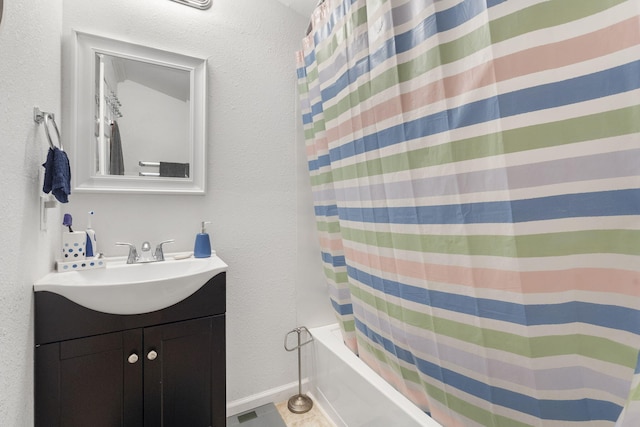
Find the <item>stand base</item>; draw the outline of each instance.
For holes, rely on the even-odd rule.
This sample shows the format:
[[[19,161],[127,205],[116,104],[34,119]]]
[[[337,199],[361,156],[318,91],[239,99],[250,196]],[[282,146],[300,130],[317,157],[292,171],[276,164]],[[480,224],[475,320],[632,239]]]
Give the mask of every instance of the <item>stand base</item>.
[[[307,395],[299,394],[292,397],[288,400],[288,407],[289,411],[297,414],[301,414],[310,411],[313,406],[313,402]]]

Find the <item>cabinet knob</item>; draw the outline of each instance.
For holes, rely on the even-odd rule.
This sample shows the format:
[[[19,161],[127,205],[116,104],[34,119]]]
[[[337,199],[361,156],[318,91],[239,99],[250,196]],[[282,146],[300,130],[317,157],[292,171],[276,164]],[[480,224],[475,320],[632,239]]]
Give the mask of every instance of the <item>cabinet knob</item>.
[[[130,364],[135,364],[139,359],[138,355],[135,353],[131,353],[133,354],[129,355],[128,359],[127,359]]]
[[[158,356],[156,351],[152,350],[148,353],[147,357],[149,361],[150,360],[152,361],[156,359],[157,357]]]

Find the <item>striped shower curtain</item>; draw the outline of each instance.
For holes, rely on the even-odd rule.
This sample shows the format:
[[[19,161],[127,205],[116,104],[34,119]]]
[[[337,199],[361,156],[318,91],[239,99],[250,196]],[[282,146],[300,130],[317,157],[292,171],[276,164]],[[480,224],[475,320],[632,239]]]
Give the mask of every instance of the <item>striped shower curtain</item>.
[[[327,0],[313,13],[311,30],[297,56],[297,76],[318,230],[330,296],[347,345],[376,371],[444,426],[640,426],[640,107],[640,0]]]

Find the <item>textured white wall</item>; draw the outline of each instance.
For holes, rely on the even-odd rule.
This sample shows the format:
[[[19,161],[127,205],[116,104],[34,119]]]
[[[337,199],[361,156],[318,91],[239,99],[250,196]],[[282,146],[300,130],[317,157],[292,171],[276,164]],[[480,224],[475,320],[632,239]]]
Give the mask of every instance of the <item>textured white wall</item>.
[[[308,18],[312,13],[316,5],[320,3],[320,0],[278,0],[279,2],[292,9],[298,13]]]
[[[0,142],[2,150],[0,214],[4,245],[0,249],[0,426],[33,426],[33,331],[32,282],[53,268],[53,255],[60,242],[60,213],[72,212],[81,230],[86,210],[96,210],[93,225],[107,255],[125,253],[112,245],[117,240],[136,241],[176,238],[175,250],[190,250],[200,219],[212,220],[212,244],[230,265],[228,285],[228,400],[240,399],[295,380],[295,355],[282,350],[283,333],[300,324],[315,326],[333,321],[321,274],[303,150],[295,147],[302,138],[294,91],[293,56],[308,20],[275,3],[249,0],[217,0],[209,11],[202,12],[170,2],[109,0],[93,1],[67,0],[58,0],[36,0],[29,2],[6,2],[0,29],[0,118]],[[47,146],[42,128],[31,120],[34,105],[56,114],[58,124],[64,127],[68,106],[61,110],[60,38],[68,39],[71,27],[210,58],[209,99],[208,193],[204,197],[182,196],[71,195],[71,203],[49,211],[48,231],[39,231],[39,194],[38,171],[45,158]]]
[[[39,231],[39,193],[38,172],[46,157],[47,145],[42,127],[33,122],[33,106],[55,113],[59,121],[60,115],[60,34],[62,11],[62,0],[35,0],[27,2],[4,1],[4,12],[0,28],[0,143],[2,150],[0,213],[0,230],[2,237],[0,254],[0,426],[33,426],[33,334],[32,283],[53,267],[53,247],[59,245],[60,239],[56,226],[45,232]],[[56,208],[50,214],[51,222],[59,222],[59,214]]]
[[[215,0],[212,9],[201,11],[167,1],[145,0],[64,0],[63,39],[68,42],[72,29],[90,32],[196,56],[209,58],[207,192],[206,196],[73,194],[67,210],[73,214],[79,229],[84,225],[86,211],[96,211],[93,221],[101,251],[108,255],[125,255],[127,250],[113,245],[115,241],[142,242],[173,238],[177,241],[168,250],[191,250],[201,220],[211,220],[212,246],[229,265],[227,299],[227,399],[234,401],[295,381],[297,377],[295,353],[286,353],[282,346],[284,334],[299,324],[315,326],[333,321],[321,274],[304,152],[295,147],[301,140],[300,120],[296,108],[294,56],[309,20],[274,1],[238,0]],[[68,87],[67,70],[63,67],[63,94]],[[304,308],[297,317],[297,306]]]

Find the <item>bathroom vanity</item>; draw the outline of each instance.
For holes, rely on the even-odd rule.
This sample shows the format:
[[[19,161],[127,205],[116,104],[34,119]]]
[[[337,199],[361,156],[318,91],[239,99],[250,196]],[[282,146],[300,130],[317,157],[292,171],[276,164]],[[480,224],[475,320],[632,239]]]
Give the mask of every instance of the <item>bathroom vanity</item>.
[[[131,427],[185,427],[224,427],[226,418],[225,369],[225,299],[226,273],[219,272],[191,295],[167,308],[140,314],[111,314],[87,308],[51,291],[35,291],[35,427],[112,427],[116,426]]]

